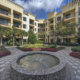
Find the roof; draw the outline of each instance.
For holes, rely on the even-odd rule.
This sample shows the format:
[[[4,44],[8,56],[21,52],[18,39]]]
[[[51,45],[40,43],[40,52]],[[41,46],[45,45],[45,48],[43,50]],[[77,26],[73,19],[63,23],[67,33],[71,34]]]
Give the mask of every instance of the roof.
[[[10,0],[7,0],[13,3],[22,8],[25,8],[16,3]]]

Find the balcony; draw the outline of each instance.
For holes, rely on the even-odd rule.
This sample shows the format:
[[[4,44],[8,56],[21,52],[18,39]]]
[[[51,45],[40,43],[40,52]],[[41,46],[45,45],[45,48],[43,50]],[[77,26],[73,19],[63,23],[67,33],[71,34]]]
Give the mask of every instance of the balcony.
[[[75,14],[71,14],[73,15],[69,15],[64,17],[64,21],[67,21],[75,19]]]
[[[29,23],[30,21],[30,26],[33,27],[34,27],[34,20],[30,19]]]
[[[22,22],[22,14],[16,11],[13,11],[13,20],[18,22]]]
[[[10,10],[7,10],[0,8],[0,18],[3,18],[1,17],[8,19],[12,18],[11,17],[10,12]]]
[[[17,29],[21,29],[22,28],[20,23],[19,22],[15,22],[14,20],[13,24]]]

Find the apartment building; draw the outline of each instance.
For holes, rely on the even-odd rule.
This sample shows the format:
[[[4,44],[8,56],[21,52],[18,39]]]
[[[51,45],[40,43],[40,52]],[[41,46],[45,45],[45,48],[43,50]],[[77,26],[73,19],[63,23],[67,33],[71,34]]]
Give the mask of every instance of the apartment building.
[[[13,24],[16,28],[24,30],[27,32],[30,30],[32,30],[36,35],[38,39],[44,41],[46,43],[53,43],[57,41],[58,42],[69,42],[74,43],[76,41],[76,37],[78,34],[79,32],[80,34],[80,4],[79,0],[74,0],[66,5],[62,7],[62,11],[58,13],[55,11],[51,13],[50,12],[47,16],[47,19],[46,20],[42,19],[36,20],[35,15],[34,15],[30,13],[24,13],[23,9],[24,11],[24,8],[23,7],[9,0],[0,0],[0,26],[11,28],[12,28]],[[57,40],[55,35],[54,32],[56,29],[58,23],[61,22],[62,20],[62,22],[67,24],[72,23],[72,22],[77,24],[76,28],[76,32],[75,35],[62,36],[61,36],[60,40]],[[29,37],[24,37],[24,41],[26,41],[28,38]],[[77,38],[78,42],[80,42],[80,38]]]
[[[29,30],[33,30],[37,37],[38,37],[38,21],[36,20],[34,15],[29,13],[24,13],[24,8],[21,6],[15,3],[10,0],[0,0],[0,26],[10,28],[12,28],[13,24],[17,29],[25,30],[24,31],[28,32]],[[26,41],[28,38],[29,37],[24,37],[24,41]]]
[[[20,6],[15,3],[11,2],[13,1],[5,0],[0,0],[0,26],[11,28],[12,28],[13,24],[16,28],[22,29],[23,20],[22,15],[23,17],[23,7]]]
[[[43,19],[39,19],[38,22],[38,39],[44,42],[45,42],[45,20]]]
[[[75,35],[70,35],[62,37],[64,36],[62,36],[60,40],[57,42],[62,42],[63,43],[68,42],[75,43],[76,39],[77,34],[78,35],[77,33],[80,33],[80,26],[79,28],[80,22],[80,2],[76,2],[74,3],[72,2],[62,7],[62,11],[58,13],[55,11],[47,15],[47,26],[45,26],[45,29],[47,27],[47,33],[44,35],[46,35],[45,39],[45,43],[52,43],[58,40],[56,39],[54,34],[54,30],[56,30],[56,27],[58,23],[62,21],[63,23],[67,24],[71,23],[75,23],[76,25],[76,30],[75,28],[76,32]],[[79,38],[76,40],[80,41],[80,38]]]
[[[25,12],[23,15],[23,28],[22,29],[27,32],[28,32],[30,28],[29,27],[29,17]],[[24,37],[23,38],[24,42],[26,42],[28,40],[28,36]]]
[[[23,31],[24,29],[27,33],[29,30],[32,30],[35,34],[38,39],[38,22],[35,18],[35,15],[34,15],[30,13],[24,13],[23,16]],[[27,40],[28,38],[29,37],[25,37],[23,38]]]

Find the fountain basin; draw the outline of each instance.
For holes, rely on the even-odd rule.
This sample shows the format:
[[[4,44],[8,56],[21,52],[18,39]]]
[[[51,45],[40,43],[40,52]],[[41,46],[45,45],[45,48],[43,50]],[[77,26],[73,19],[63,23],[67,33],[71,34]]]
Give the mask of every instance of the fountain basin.
[[[34,52],[28,52],[24,55],[19,56],[19,58],[15,59],[11,64],[11,80],[65,80],[66,74],[66,67],[65,67],[66,65],[64,61],[58,56],[57,55],[52,53],[52,52],[37,51],[32,51]]]

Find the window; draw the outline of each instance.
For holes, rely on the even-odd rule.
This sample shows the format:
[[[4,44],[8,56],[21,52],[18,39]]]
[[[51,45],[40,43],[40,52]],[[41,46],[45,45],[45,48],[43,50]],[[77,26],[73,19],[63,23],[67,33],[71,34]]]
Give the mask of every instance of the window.
[[[54,29],[53,26],[49,29],[53,30]]]
[[[23,28],[26,28],[28,26],[25,24],[23,24]]]
[[[36,24],[35,22],[35,26],[38,26],[37,22]]]
[[[14,14],[14,18],[18,18],[19,20],[20,16],[18,14]]]
[[[35,30],[36,31],[37,31],[36,27]]]
[[[61,21],[61,16],[59,16],[58,18],[57,16],[57,21]]]
[[[0,9],[0,13],[7,15],[8,15],[8,11],[3,9]]]
[[[20,24],[19,22],[14,22],[14,26],[19,28]]]
[[[26,17],[23,17],[23,21],[27,21]]]
[[[80,24],[80,17],[78,20],[78,24]]]
[[[8,20],[6,19],[0,18],[0,24],[7,25],[8,25]]]
[[[80,15],[80,7],[78,10],[78,15]]]
[[[80,29],[79,27],[78,32],[80,35]]]
[[[66,18],[70,18],[70,16],[72,15],[68,14],[64,17]]]

